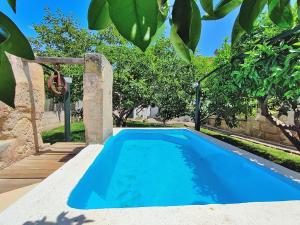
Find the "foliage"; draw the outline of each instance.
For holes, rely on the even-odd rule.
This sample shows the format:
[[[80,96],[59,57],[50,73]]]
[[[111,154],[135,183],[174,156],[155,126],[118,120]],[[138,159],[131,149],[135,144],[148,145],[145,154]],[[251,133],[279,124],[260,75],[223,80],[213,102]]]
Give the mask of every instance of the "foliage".
[[[231,49],[230,45],[225,41],[221,49],[216,52],[216,56],[214,59],[214,64],[216,68],[220,66],[226,65],[220,70],[213,74],[202,82],[202,90],[203,94],[202,105],[205,106],[206,114],[216,116],[216,124],[220,126],[221,119],[224,119],[229,127],[233,127],[238,125],[238,119],[242,116],[247,117],[251,112],[253,107],[255,106],[247,96],[241,93],[241,88],[232,81],[232,77],[230,76],[232,69],[230,65]]]
[[[40,24],[34,25],[34,29],[36,33],[35,37],[31,39],[32,46],[35,52],[38,56],[74,57],[83,57],[86,52],[95,52],[95,46],[99,41],[98,35],[88,32],[86,29],[80,28],[79,23],[71,16],[65,16],[59,9],[56,13],[52,13],[49,9],[45,9],[45,15]],[[74,102],[82,99],[83,65],[62,65],[60,69],[63,75],[69,76],[73,78],[71,101]],[[48,97],[54,97],[52,93],[47,92]],[[52,71],[48,72],[52,74]],[[47,80],[47,76],[44,78]]]
[[[300,113],[298,108],[300,95],[300,65],[299,61],[300,57],[300,50],[297,44],[300,36],[299,33],[293,37],[275,44],[264,43],[256,45],[253,49],[247,52],[247,56],[244,61],[240,66],[240,68],[233,73],[234,79],[238,86],[243,88],[244,93],[251,98],[257,99],[260,106],[261,112],[270,122],[279,127],[288,139],[300,150]],[[288,111],[294,111],[294,125],[289,125],[280,120],[272,115],[271,111],[275,111],[279,112],[278,116],[287,115]]]
[[[170,22],[171,27],[170,38],[174,48],[181,58],[188,62],[191,62],[190,50],[195,51],[197,45],[200,37],[202,20],[214,20],[222,18],[236,8],[240,6],[240,11],[233,29],[232,40],[237,41],[245,31],[249,33],[253,30],[254,23],[267,4],[270,18],[273,23],[283,28],[290,28],[294,26],[294,22],[292,14],[292,9],[289,0],[219,0],[216,7],[213,0],[200,0],[200,4],[202,8],[207,14],[201,18],[199,7],[194,0],[175,0],[170,14],[167,0],[100,0],[91,2],[91,6],[89,10],[89,15],[95,15],[89,18],[90,29],[103,29],[107,26],[96,24],[102,21],[107,21],[111,20],[121,34],[127,39],[143,50],[147,48],[156,34],[156,32],[165,21],[169,13],[171,17]]]
[[[6,55],[6,52],[17,56],[29,59],[33,59],[34,57],[32,50],[26,39],[14,23],[4,14],[0,11],[0,70],[1,68],[0,77],[0,100],[9,105],[14,107],[15,85],[15,81],[12,69],[9,61]]]
[[[113,66],[114,73],[113,92],[113,115],[116,122],[117,126],[124,126],[128,117],[132,114],[135,108],[139,109],[149,105],[151,101],[152,96],[149,88],[153,79],[153,72],[148,56],[144,54],[137,48],[129,44],[125,39],[120,36],[114,27],[110,27],[108,30],[104,30],[100,34],[101,43],[97,47],[97,51],[105,55]]]
[[[187,113],[187,108],[188,104],[192,101],[191,94],[192,84],[194,80],[193,74],[190,66],[184,64],[178,60],[171,48],[170,42],[166,40],[160,40],[157,44],[153,50],[153,56],[154,56],[152,60],[155,65],[156,77],[155,81],[155,85],[153,85],[154,92],[155,104],[159,109],[158,115],[164,123],[168,120],[172,119],[176,117],[182,116]]]
[[[192,64],[186,64],[176,56],[176,54],[172,48],[171,43],[168,39],[160,39],[156,44],[156,45],[149,49],[149,54],[152,54],[151,61],[155,72],[154,77],[155,78],[152,86],[154,97],[153,103],[160,109],[158,115],[165,124],[166,121],[177,117],[189,115],[194,115],[194,101],[195,91],[193,84],[212,67],[212,59],[199,56],[192,58]]]
[[[160,115],[164,121],[180,116],[189,114],[193,109],[193,103],[194,91],[192,84],[199,78],[200,74],[205,74],[210,68],[212,60],[201,56],[193,57],[193,63],[189,65],[182,62],[176,55],[170,43],[167,39],[160,39],[145,54],[122,37],[113,26],[96,34],[92,34],[78,27],[74,18],[62,15],[59,11],[53,15],[48,9],[42,24],[34,26],[38,36],[32,40],[34,48],[38,55],[75,56],[81,57],[85,51],[95,51],[104,54],[112,64],[114,69],[113,100],[114,117],[118,126],[124,126],[128,117],[130,116],[135,108],[139,110],[152,104],[156,104],[161,108]],[[82,99],[82,67],[78,67],[73,66],[62,66],[63,73],[67,75],[73,75],[72,94],[72,102]],[[96,42],[96,48],[89,49],[89,45],[77,48],[77,42],[81,39],[88,43]],[[64,47],[66,42],[68,42],[68,46]]]
[[[288,35],[276,41],[270,41],[269,37],[282,31],[274,26],[269,26],[270,22],[264,15],[260,20],[260,25],[256,25],[255,31],[250,35],[246,35],[231,49],[231,53],[226,56],[232,63],[220,69],[221,77],[217,79],[213,78],[213,83],[225,80],[225,82],[216,86],[211,86],[209,93],[221,93],[224,89],[226,96],[222,96],[218,99],[227,100],[231,110],[233,119],[242,113],[247,115],[247,111],[244,111],[242,106],[247,106],[257,102],[259,103],[261,114],[267,118],[271,123],[281,129],[284,135],[300,150],[300,113],[298,108],[300,96],[300,69],[299,62],[300,56],[299,41],[300,33],[298,32],[292,35]],[[294,125],[285,123],[278,118],[282,115],[287,115],[288,111],[294,111]],[[224,103],[216,109],[219,112],[224,109]],[[223,50],[218,52],[227,51],[223,45]],[[278,112],[278,115],[273,115],[272,112]],[[216,58],[222,57],[220,61],[224,60],[221,55]],[[246,52],[242,56],[240,52]]]
[[[201,57],[194,57],[192,64],[188,65],[182,62],[176,55],[169,40],[164,38],[159,39],[144,55],[138,48],[134,47],[118,34],[114,27],[110,27],[100,33],[101,44],[97,47],[97,51],[103,53],[113,65],[114,71],[114,92],[113,99],[114,117],[118,126],[124,126],[128,117],[130,116],[135,108],[138,110],[153,104],[159,107],[159,116],[163,122],[180,116],[188,115],[193,108],[194,89],[191,85],[199,78],[200,74],[204,74],[210,69],[207,65],[212,64],[212,60]]]

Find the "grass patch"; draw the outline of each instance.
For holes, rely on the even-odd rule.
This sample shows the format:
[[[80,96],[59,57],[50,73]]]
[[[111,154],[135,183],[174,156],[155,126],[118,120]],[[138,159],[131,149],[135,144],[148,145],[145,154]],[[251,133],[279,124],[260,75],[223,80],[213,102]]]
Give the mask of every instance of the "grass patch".
[[[44,143],[50,143],[52,144],[58,142],[64,142],[64,127],[62,126],[49,131],[46,131],[42,133],[42,136]],[[83,123],[84,122],[77,122],[71,124],[71,140],[74,142],[85,142],[85,129]]]
[[[225,142],[257,155],[274,162],[287,168],[291,169],[295,171],[300,172],[300,156],[292,153],[285,152],[275,148],[270,147],[260,144],[254,143],[250,141],[244,140],[214,131],[203,128],[201,128],[201,132],[208,135]],[[43,132],[42,136],[45,143],[64,142],[64,128],[60,127],[49,131]],[[73,142],[85,142],[84,126],[82,122],[71,123],[71,137]],[[127,127],[164,127],[162,124],[156,123],[147,123],[140,121],[127,121]],[[167,125],[166,127],[183,127],[179,124],[173,124],[171,125]]]

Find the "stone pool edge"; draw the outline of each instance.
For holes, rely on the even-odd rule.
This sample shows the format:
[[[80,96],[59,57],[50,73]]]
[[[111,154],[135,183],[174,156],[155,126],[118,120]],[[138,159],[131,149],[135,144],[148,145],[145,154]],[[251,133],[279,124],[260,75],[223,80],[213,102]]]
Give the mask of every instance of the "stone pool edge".
[[[194,130],[188,129],[189,130],[194,133],[211,141],[228,151],[231,151],[243,157],[248,159],[253,162],[268,168],[275,172],[287,177],[299,183],[300,183],[300,173],[294,171],[268,160],[249,152],[222,141],[210,136]]]
[[[97,225],[103,224],[108,225],[139,225],[143,224],[156,225],[188,225],[197,224],[201,225],[230,224],[244,225],[248,224],[277,225],[295,225],[300,219],[300,201],[271,202],[259,203],[225,204],[226,205],[217,204],[197,206],[157,207],[114,209],[86,210],[82,210],[70,208],[67,204],[67,200],[72,190],[102,149],[104,145],[89,145],[76,156],[52,174],[26,195],[19,200],[0,214],[0,225],[27,225],[34,224],[34,222],[43,220],[54,223],[58,225],[71,224],[59,218],[68,218],[73,221],[85,219],[91,221],[86,224]],[[226,149],[242,155],[265,165],[276,166],[276,171],[283,172],[285,168],[277,168],[277,164],[275,164],[266,160],[208,136],[194,132],[206,138],[207,138]],[[114,134],[118,133],[121,129],[114,129]],[[165,129],[181,129],[179,128],[162,128]],[[293,176],[300,175],[296,173],[291,175]],[[285,172],[291,172],[287,168]]]

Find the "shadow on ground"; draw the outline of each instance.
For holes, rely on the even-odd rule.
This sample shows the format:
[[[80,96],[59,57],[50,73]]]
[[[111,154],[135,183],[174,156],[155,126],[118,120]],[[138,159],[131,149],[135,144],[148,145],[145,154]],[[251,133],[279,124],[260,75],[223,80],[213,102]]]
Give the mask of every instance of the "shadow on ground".
[[[72,218],[68,218],[67,216],[68,212],[62,212],[61,214],[57,216],[56,221],[48,221],[46,216],[41,219],[42,220],[32,221],[28,221],[23,224],[24,225],[81,225],[93,222],[93,220],[88,220],[84,215],[80,215]]]

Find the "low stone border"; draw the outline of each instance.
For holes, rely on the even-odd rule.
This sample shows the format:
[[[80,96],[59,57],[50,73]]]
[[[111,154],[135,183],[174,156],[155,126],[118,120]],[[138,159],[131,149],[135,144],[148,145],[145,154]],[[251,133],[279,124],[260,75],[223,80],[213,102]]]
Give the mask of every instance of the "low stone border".
[[[25,225],[44,224],[67,225],[73,224],[110,225],[197,225],[248,225],[252,224],[259,225],[296,225],[300,220],[300,201],[296,201],[232,204],[223,204],[202,205],[171,207],[155,207],[112,209],[86,210],[82,210],[70,208],[67,204],[67,200],[72,190],[102,149],[104,145],[89,145],[75,157],[47,178],[39,185],[13,205],[0,214],[0,225]],[[297,177],[299,174],[289,174],[290,171],[284,168],[277,167],[272,163],[244,151],[202,134],[200,134],[229,150],[231,150],[243,156],[252,158],[259,163],[263,161],[265,166],[276,167],[276,171]],[[115,134],[120,130],[115,130]]]

